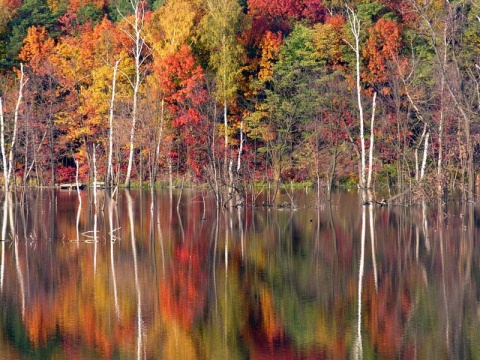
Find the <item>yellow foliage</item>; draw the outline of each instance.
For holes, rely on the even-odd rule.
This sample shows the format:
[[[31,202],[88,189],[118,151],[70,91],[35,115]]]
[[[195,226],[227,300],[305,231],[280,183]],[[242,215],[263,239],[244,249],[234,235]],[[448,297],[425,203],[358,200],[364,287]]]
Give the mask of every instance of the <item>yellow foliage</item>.
[[[60,11],[58,10],[65,9],[68,5],[68,0],[46,0],[47,4],[50,9],[50,10],[52,13],[56,13]]]
[[[195,19],[198,15],[198,9],[192,0],[167,0],[165,5],[157,9],[152,15],[147,25],[147,41],[152,44],[155,56],[162,58],[174,53],[184,44],[194,40],[194,23]]]
[[[315,26],[315,42],[316,50],[321,58],[329,64],[333,66],[337,66],[341,64],[343,60],[342,47],[344,44],[342,39],[345,39],[344,28],[344,21],[343,17],[339,15],[336,15],[329,18],[325,24],[319,24]]]

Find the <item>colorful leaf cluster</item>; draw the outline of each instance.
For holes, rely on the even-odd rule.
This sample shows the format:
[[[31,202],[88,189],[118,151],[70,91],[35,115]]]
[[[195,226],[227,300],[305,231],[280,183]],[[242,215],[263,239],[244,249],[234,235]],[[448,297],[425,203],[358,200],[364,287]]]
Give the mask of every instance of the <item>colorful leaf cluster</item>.
[[[393,183],[402,184],[416,175],[415,160],[423,146],[422,129],[427,127],[433,144],[427,151],[431,174],[442,174],[441,183],[454,183],[459,173],[472,177],[478,139],[478,96],[480,48],[479,8],[453,3],[374,0],[344,2],[323,0],[241,1],[234,0],[126,1],[31,0],[3,1],[0,14],[0,95],[4,100],[6,121],[11,123],[17,89],[15,69],[23,62],[29,79],[20,111],[20,140],[14,149],[18,165],[17,180],[27,184],[51,184],[79,159],[83,181],[90,181],[93,175],[93,145],[97,150],[99,177],[105,176],[109,137],[113,137],[115,179],[124,178],[131,131],[139,133],[134,142],[134,179],[154,183],[173,174],[202,182],[214,179],[226,184],[233,175],[227,164],[238,164],[236,176],[240,181],[301,179],[318,181],[328,176],[333,163],[336,182],[352,180],[350,174],[356,173],[359,142],[359,123],[355,84],[356,70],[350,14],[357,14],[360,26],[359,34],[361,83],[361,99],[368,119],[371,114],[373,93],[380,94],[373,131],[367,126],[367,137],[376,136],[375,167],[379,179],[385,178],[392,164],[397,165]],[[114,64],[119,61],[115,97],[111,100]],[[329,160],[313,164],[311,160],[324,156]],[[113,109],[113,128],[109,128],[110,109]],[[468,155],[461,155],[459,150],[464,142]],[[135,47],[142,43],[141,52],[135,59]],[[460,170],[455,165],[466,158]],[[131,122],[138,112],[138,122]]]

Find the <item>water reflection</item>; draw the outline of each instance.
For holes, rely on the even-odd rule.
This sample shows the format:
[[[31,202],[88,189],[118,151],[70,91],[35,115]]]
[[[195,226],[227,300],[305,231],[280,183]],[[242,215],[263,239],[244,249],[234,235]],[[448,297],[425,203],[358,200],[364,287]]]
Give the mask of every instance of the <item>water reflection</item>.
[[[20,207],[12,198],[4,197],[0,216],[2,233],[0,267],[0,341],[1,357],[16,359],[28,357],[189,359],[282,358],[480,358],[480,276],[480,265],[477,241],[480,219],[477,205],[453,202],[404,207],[362,206],[358,194],[334,193],[331,203],[316,207],[316,199],[303,192],[294,194],[297,210],[266,208],[216,209],[214,198],[192,191],[174,192],[118,192],[114,198],[100,195],[97,208],[86,191],[79,200],[76,192],[54,192],[44,190],[27,192]]]
[[[366,227],[366,206],[362,206],[362,214],[361,237],[361,250],[359,263],[358,282],[358,304],[357,331],[355,340],[354,351],[354,359],[358,360],[363,358],[362,328],[362,293],[363,287],[364,265],[365,249]],[[370,208],[374,208],[371,205]]]

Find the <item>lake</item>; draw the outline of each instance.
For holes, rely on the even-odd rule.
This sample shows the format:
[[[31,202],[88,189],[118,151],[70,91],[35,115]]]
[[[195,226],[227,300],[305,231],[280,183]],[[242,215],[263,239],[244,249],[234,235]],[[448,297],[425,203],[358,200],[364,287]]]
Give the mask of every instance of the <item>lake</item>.
[[[1,254],[0,283],[0,359],[46,358],[179,359],[337,359],[350,358],[461,359],[480,359],[480,288],[479,205],[454,201],[407,206],[363,206],[356,192],[334,192],[331,204],[323,200],[316,206],[316,194],[311,190],[294,192],[295,209],[260,206],[218,210],[208,191],[120,191],[115,201],[107,200],[99,190],[96,211],[92,191],[81,191],[81,207],[76,191],[30,190],[7,202],[2,193],[0,207]],[[262,192],[256,202],[261,205]]]

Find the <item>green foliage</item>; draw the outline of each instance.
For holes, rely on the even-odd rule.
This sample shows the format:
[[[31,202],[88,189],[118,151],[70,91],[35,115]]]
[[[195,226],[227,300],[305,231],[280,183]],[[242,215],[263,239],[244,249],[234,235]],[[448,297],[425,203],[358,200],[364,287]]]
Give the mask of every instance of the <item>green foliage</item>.
[[[392,164],[384,164],[381,169],[377,171],[377,175],[376,177],[377,183],[380,187],[385,186],[391,187],[396,183],[398,174],[397,173],[397,167],[395,163],[390,163]]]
[[[358,5],[358,15],[359,19],[363,22],[363,27],[369,27],[377,21],[382,17],[388,13],[388,9],[381,3],[376,1],[370,2],[371,1]]]
[[[285,167],[295,165],[290,163],[293,159],[291,155],[294,150],[293,144],[298,143],[302,137],[301,125],[314,118],[317,112],[319,93],[315,83],[322,73],[322,61],[315,49],[315,32],[313,28],[298,24],[284,41],[279,60],[273,67],[273,76],[271,82],[267,84],[265,106],[258,109],[268,131],[264,134],[264,138],[267,142],[265,149],[273,165],[277,179]]]
[[[209,64],[216,73],[217,77],[217,98],[228,101],[231,101],[236,95],[240,75],[241,63],[243,55],[243,50],[237,40],[237,34],[241,28],[243,20],[243,12],[237,0],[216,0],[211,2],[206,15],[203,19],[201,24],[202,28],[201,42],[205,48],[209,53]]]
[[[18,62],[18,55],[23,44],[23,40],[27,34],[28,28],[37,25],[41,25],[54,37],[59,34],[55,26],[59,14],[52,14],[48,5],[45,0],[26,0],[17,11],[17,15],[8,24],[8,29],[4,38],[0,41],[5,45],[4,49],[0,53],[4,52],[4,56],[0,57],[0,67],[10,67]]]
[[[314,29],[302,25],[297,25],[292,32],[285,40],[278,63],[274,65],[274,76],[272,82],[273,88],[267,91],[272,110],[274,109],[273,118],[283,121],[287,118],[297,121],[305,121],[313,117],[316,104],[315,99],[317,96],[315,89],[312,84],[318,77],[322,65],[314,47]]]
[[[466,67],[474,66],[474,64],[478,64],[480,57],[480,21],[478,20],[480,16],[480,9],[477,7],[471,7],[467,13],[465,14],[464,25],[461,30],[462,30],[461,42],[457,44],[458,55],[463,66]]]
[[[151,7],[154,12],[156,10],[165,4],[165,0],[153,0],[152,3]]]
[[[114,22],[118,22],[123,18],[121,17],[127,16],[133,13],[133,9],[131,4],[129,0],[116,0],[108,5],[108,15],[110,19]]]
[[[77,20],[79,24],[84,24],[90,21],[93,24],[97,24],[102,20],[103,16],[103,11],[92,4],[87,4],[79,9],[77,15]]]

